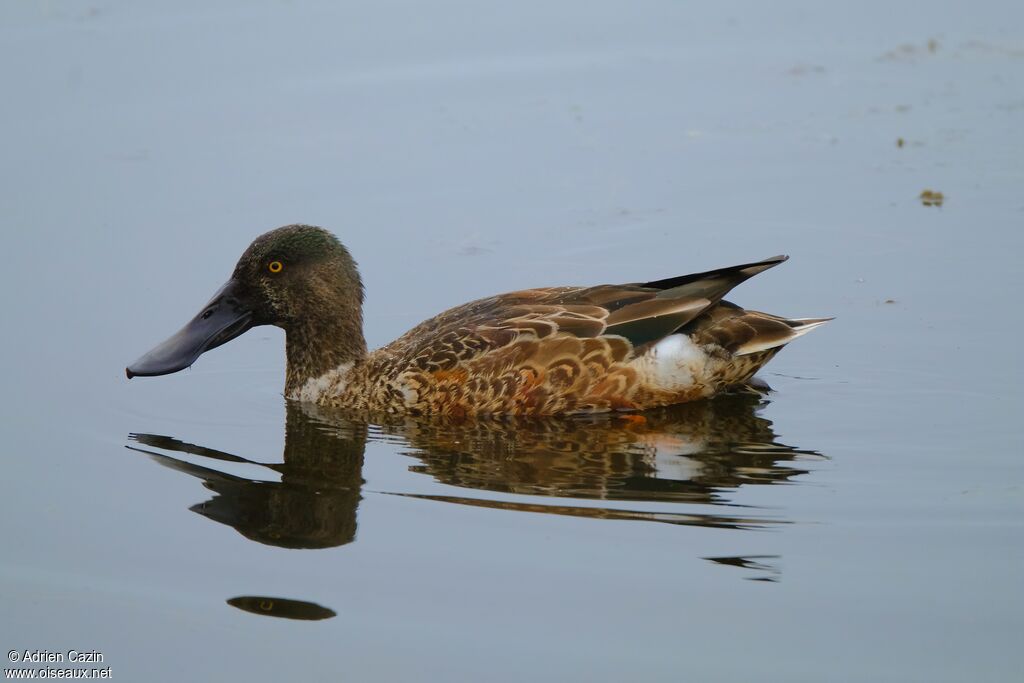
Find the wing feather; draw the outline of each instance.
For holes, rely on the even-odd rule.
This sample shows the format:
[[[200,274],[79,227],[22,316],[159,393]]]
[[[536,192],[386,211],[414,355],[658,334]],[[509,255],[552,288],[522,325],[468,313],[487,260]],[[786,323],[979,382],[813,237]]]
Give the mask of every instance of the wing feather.
[[[539,288],[508,293],[472,302],[449,310],[417,326],[387,347],[390,355],[396,362],[434,370],[447,370],[458,364],[526,339],[537,339],[546,343],[564,337],[583,339],[623,339],[635,354],[700,318],[705,312],[714,309],[728,291],[750,277],[784,261],[787,257],[780,256],[753,263],[645,283],[588,287]]]

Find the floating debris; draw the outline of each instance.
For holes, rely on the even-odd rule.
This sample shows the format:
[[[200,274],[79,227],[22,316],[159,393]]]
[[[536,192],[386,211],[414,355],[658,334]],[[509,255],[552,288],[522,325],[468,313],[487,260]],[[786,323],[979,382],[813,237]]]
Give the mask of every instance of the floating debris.
[[[896,141],[896,145],[898,148],[902,148],[906,145],[904,138],[900,137],[898,137]]]
[[[821,75],[826,73],[826,69],[822,66],[814,64],[808,64],[802,63],[791,67],[788,71],[789,75],[794,76]]]
[[[930,55],[934,55],[939,51],[940,45],[939,41],[934,38],[930,38],[922,45],[907,43],[902,44],[882,54],[878,59],[882,61],[905,62],[911,63],[917,61],[918,58]]]
[[[932,206],[941,207],[944,202],[944,196],[942,192],[934,191],[930,189],[925,189],[920,193],[919,198],[924,206]]]

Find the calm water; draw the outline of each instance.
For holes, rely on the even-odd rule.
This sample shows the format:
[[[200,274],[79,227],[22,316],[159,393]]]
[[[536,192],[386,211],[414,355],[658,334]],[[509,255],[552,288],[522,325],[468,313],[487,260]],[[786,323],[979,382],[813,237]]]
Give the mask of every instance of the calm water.
[[[0,645],[6,650],[99,650],[116,680],[652,680],[1019,681],[1024,663],[1024,483],[1019,297],[1024,288],[1024,4],[1007,2],[872,4],[824,10],[816,3],[507,3],[382,3],[360,7],[311,2],[175,3],[160,10],[129,2],[5,4],[0,11],[3,261],[3,466],[0,494]],[[649,280],[789,252],[792,261],[740,287],[731,300],[788,316],[837,315],[837,321],[796,342],[768,366],[769,397],[733,396],[644,416],[470,424],[366,423],[283,400],[283,333],[259,327],[172,377],[126,381],[123,367],[198,311],[257,233],[296,220],[333,228],[359,260],[367,286],[367,339],[376,346],[456,302],[527,286]],[[923,203],[922,191],[942,192],[940,207]]]

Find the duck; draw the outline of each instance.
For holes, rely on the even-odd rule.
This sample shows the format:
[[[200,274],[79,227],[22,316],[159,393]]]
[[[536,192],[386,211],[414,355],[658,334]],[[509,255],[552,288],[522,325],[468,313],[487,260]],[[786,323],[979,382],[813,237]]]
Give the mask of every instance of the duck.
[[[832,318],[787,318],[742,308],[722,298],[738,284],[789,259],[783,255],[733,266],[646,282],[615,285],[542,287],[494,295],[457,306],[425,321],[384,347],[368,352],[363,330],[364,287],[354,258],[333,233],[320,227],[296,223],[275,229],[257,237],[243,253],[228,280],[189,323],[126,368],[127,378],[166,375],[190,367],[203,353],[231,341],[255,326],[274,325],[286,331],[285,398],[319,405],[381,414],[436,415],[459,418],[488,415],[544,416],[644,410],[708,398],[753,383],[755,373],[789,343]]]

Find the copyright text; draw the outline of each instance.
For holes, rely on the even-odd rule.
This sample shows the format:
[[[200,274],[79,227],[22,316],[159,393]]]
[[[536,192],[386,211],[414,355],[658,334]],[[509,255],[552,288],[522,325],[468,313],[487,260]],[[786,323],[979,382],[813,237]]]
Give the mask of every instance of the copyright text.
[[[105,662],[104,655],[101,651],[73,649],[55,651],[44,649],[29,650],[13,649],[7,652],[7,662],[18,665],[20,668],[3,668],[4,679],[113,679],[111,667],[81,666],[55,667],[50,664],[70,664],[74,665],[89,664],[101,664]],[[32,666],[42,664],[46,666]]]

